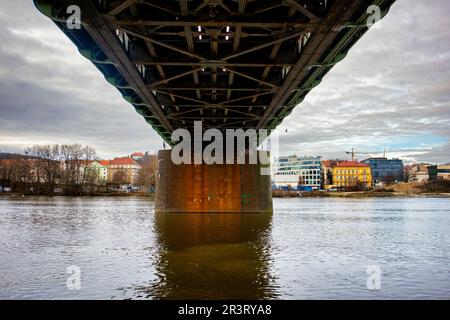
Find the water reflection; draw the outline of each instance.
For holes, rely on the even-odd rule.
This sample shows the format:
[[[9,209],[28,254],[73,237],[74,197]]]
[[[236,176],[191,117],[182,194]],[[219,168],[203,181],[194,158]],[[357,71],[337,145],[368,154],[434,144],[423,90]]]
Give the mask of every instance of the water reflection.
[[[155,214],[155,232],[159,242],[158,256],[156,260],[157,280],[148,287],[137,288],[141,295],[145,291],[145,296],[158,299],[253,299],[274,298],[276,294],[270,269],[271,260],[270,239],[272,215],[264,214],[168,214]]]

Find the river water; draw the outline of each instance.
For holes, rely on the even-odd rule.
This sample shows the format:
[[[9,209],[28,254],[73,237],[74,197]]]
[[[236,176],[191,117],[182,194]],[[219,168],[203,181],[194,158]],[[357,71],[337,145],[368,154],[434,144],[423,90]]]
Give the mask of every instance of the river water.
[[[450,298],[450,199],[438,198],[310,199],[274,199],[274,215],[250,215],[154,214],[154,201],[144,198],[98,198],[33,197],[14,199],[0,196],[0,298],[5,299],[217,299],[413,299]]]

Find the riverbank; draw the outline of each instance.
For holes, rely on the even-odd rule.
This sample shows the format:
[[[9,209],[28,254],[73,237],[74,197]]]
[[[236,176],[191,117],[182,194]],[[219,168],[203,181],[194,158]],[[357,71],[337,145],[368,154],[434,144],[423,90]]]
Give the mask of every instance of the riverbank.
[[[273,190],[273,197],[278,198],[301,197],[326,197],[349,198],[390,197],[410,197],[414,198],[421,197],[429,197],[450,198],[450,181],[435,181],[437,182],[417,183],[400,183],[381,188],[374,188],[369,190],[357,191],[317,191],[309,192],[291,191]]]
[[[324,191],[306,192],[289,191],[285,191],[273,190],[273,198],[294,198],[298,197],[309,198],[372,198],[392,198],[399,197],[406,198],[404,197],[417,198],[450,198],[450,193],[431,193],[427,192],[421,193],[393,192],[362,191],[354,192],[328,192]]]
[[[32,194],[10,193],[0,193],[0,197],[18,198],[27,197],[84,197],[138,197],[151,198],[155,198],[155,194],[153,193],[142,192],[124,193],[113,192],[111,193],[97,193],[77,195],[47,194]]]
[[[405,197],[414,198],[450,198],[450,193],[433,193],[427,192],[419,193],[397,192],[360,191],[356,192],[332,192],[320,191],[308,192],[288,191],[274,190],[272,194],[274,198],[397,198],[407,198]],[[155,194],[147,193],[102,193],[78,195],[60,195],[56,194],[50,195],[44,195],[28,194],[28,195],[17,193],[0,193],[0,198],[12,198],[37,197],[65,197],[69,198],[80,197],[135,197],[153,199],[155,198]]]

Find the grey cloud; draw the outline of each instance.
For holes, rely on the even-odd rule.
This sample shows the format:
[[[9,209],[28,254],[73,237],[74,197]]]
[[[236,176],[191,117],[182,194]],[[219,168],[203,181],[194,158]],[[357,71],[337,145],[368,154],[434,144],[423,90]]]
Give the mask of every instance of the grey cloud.
[[[3,5],[0,20],[5,27],[0,36],[0,107],[0,149],[17,151],[29,144],[38,143],[72,143],[77,142],[94,146],[101,156],[108,157],[130,153],[134,151],[146,150],[155,151],[161,144],[160,138],[153,130],[120,95],[118,91],[109,85],[98,70],[78,53],[74,45],[46,18],[35,9],[31,1],[11,1]]]

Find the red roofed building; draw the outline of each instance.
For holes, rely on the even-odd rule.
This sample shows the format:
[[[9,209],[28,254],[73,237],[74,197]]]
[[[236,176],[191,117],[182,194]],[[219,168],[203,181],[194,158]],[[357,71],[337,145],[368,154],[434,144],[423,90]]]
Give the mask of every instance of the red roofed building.
[[[334,166],[337,167],[370,167],[369,165],[360,162],[354,161],[341,161],[343,162],[339,162]]]
[[[323,187],[324,189],[328,189],[333,187],[332,183],[332,169],[338,162],[338,160],[323,160],[322,163],[322,175]]]
[[[135,160],[139,160],[143,158],[144,156],[145,155],[141,152],[133,152],[135,153],[131,154],[131,158]]]
[[[337,187],[348,187],[356,185],[359,182],[364,184],[367,186],[371,186],[372,182],[372,178],[371,169],[369,165],[355,161],[343,161],[337,163],[332,169],[332,175],[333,185]]]
[[[103,166],[108,166],[108,165],[110,161],[111,160],[101,160],[97,161]]]
[[[131,158],[116,158],[109,161],[108,165],[108,180],[107,178],[108,183],[117,184],[130,184],[134,185],[137,184],[138,180],[139,171],[141,167],[137,161]]]

